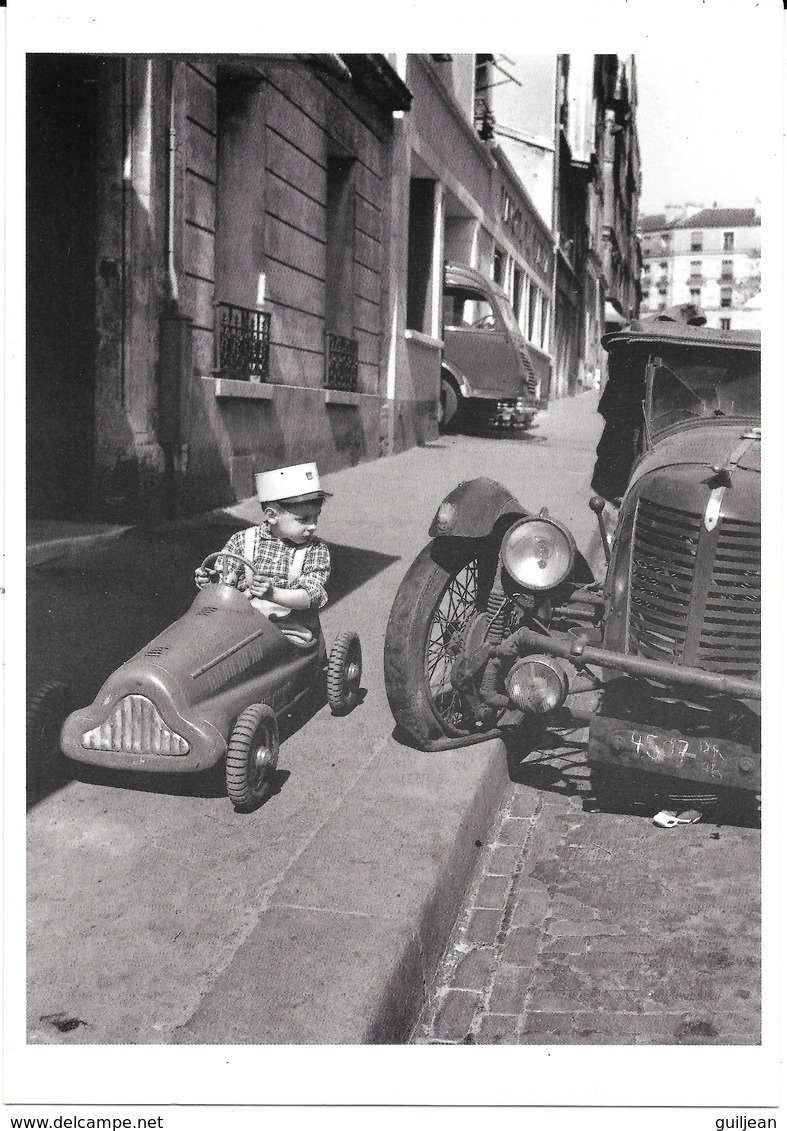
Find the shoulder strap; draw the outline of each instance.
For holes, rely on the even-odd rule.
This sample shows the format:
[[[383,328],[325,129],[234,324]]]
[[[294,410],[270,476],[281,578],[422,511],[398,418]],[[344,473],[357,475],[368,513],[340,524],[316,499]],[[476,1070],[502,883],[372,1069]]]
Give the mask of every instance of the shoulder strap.
[[[245,528],[244,535],[244,549],[243,556],[247,558],[250,562],[254,563],[254,555],[256,528],[255,525]]]

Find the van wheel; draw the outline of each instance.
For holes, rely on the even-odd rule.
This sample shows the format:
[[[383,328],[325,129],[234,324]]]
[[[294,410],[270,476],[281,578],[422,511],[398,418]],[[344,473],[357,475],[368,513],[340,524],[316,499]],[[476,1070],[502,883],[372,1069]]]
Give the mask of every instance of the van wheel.
[[[438,416],[438,424],[441,431],[444,431],[456,416],[459,405],[458,395],[455,389],[445,378],[441,379],[440,400]]]
[[[229,741],[226,759],[226,783],[228,796],[236,808],[243,810],[258,806],[269,796],[271,789],[271,776],[278,763],[279,739],[277,722],[275,712],[267,703],[257,703],[246,708],[238,718]]]

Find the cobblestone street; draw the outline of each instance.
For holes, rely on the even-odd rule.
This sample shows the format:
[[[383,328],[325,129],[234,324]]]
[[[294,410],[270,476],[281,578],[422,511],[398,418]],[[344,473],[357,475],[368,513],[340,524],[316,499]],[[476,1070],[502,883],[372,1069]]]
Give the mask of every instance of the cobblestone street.
[[[735,1045],[759,1043],[759,830],[706,821],[669,830],[656,828],[646,816],[594,811],[583,754],[585,730],[571,733],[572,746],[529,756],[539,777],[555,776],[553,789],[536,789],[520,780],[512,785],[484,846],[432,992],[412,1039],[413,1043],[554,1045],[561,1044]],[[526,776],[528,762],[516,776]]]

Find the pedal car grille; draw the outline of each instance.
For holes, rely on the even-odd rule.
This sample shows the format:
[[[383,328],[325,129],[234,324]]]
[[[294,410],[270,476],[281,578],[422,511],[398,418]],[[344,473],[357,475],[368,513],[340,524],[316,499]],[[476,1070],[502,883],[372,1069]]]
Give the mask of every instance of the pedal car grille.
[[[180,756],[189,753],[189,743],[167,727],[153,703],[145,696],[133,694],[125,697],[117,703],[113,711],[104,723],[84,733],[82,737],[82,746],[87,749],[107,750],[119,752],[171,756]]]
[[[702,516],[640,499],[633,536],[628,631],[628,651],[653,659],[693,663],[704,669],[730,675],[753,676],[758,671],[760,651],[760,524],[722,519],[706,593],[700,592],[702,572],[696,567]],[[705,611],[692,657],[685,654],[692,608]]]

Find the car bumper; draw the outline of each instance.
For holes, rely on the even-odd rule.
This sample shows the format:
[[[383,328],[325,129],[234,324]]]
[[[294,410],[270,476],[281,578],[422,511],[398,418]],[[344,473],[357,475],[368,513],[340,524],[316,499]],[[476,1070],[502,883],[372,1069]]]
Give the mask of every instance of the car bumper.
[[[761,787],[761,755],[749,747],[721,737],[695,737],[650,726],[640,726],[635,722],[602,716],[594,716],[590,723],[588,759],[591,763],[601,763],[624,769],[631,769],[704,783],[718,787],[739,788],[759,792]]]

